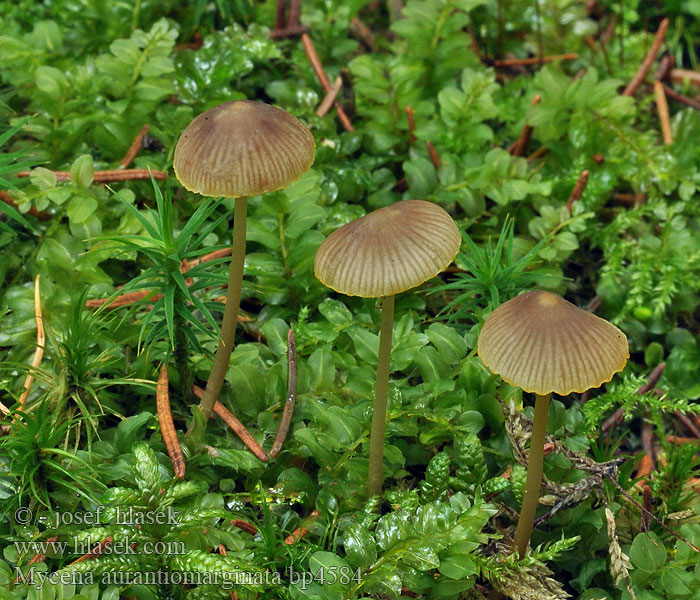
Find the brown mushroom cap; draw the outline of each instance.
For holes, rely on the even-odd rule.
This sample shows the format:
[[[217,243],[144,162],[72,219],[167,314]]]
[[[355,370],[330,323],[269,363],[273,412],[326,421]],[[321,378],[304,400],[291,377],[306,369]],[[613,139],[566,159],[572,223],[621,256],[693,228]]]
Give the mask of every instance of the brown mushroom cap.
[[[282,110],[260,102],[238,100],[222,104],[199,115],[189,124],[180,137],[175,149],[173,167],[177,178],[187,190],[209,196],[239,197],[260,194],[284,188],[297,179],[311,166],[314,158],[315,141],[310,131],[295,117]]]
[[[404,200],[372,212],[334,231],[320,246],[315,256],[314,269],[316,277],[329,288],[350,296],[381,297],[396,294],[419,285],[445,269],[453,260],[460,248],[461,236],[451,216],[438,205],[422,200]]]
[[[487,367],[508,383],[529,392],[543,395],[553,392],[564,395],[597,387],[612,379],[613,375],[623,369],[629,357],[629,349],[625,334],[612,324],[576,306],[556,295],[545,291],[533,291],[521,295],[504,303],[494,310],[485,321],[478,339],[478,354]]]

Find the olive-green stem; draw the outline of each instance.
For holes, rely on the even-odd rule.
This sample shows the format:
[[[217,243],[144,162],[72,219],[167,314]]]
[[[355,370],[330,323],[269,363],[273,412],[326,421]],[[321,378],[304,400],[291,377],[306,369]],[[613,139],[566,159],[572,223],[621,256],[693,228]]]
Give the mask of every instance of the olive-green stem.
[[[382,494],[384,441],[391,353],[394,312],[394,295],[384,297],[382,301],[380,334],[374,404],[370,435],[370,450],[368,480],[368,496]]]
[[[240,197],[235,199],[233,241],[227,296],[220,337],[214,360],[205,391],[201,399],[199,406],[205,420],[205,425],[211,415],[214,405],[218,400],[225,378],[234,344],[240,301],[245,257],[247,197]]]
[[[550,394],[546,395],[536,395],[533,425],[528,458],[528,465],[526,483],[522,506],[514,538],[514,544],[520,557],[524,557],[533,528],[535,515],[538,504],[543,471],[544,445],[546,426]]]

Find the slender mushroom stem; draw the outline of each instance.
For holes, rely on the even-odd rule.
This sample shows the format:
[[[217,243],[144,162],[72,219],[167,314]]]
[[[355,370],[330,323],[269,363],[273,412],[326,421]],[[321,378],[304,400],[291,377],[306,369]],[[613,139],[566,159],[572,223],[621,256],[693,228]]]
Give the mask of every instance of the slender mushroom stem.
[[[391,353],[394,313],[394,295],[383,297],[382,304],[381,323],[374,407],[370,435],[370,450],[368,480],[368,496],[380,495],[382,491],[384,441]]]
[[[543,472],[544,444],[549,403],[551,394],[543,395],[537,394],[536,398],[533,424],[528,461],[526,484],[520,515],[514,538],[514,544],[521,559],[525,554],[533,528],[535,515],[538,503]]]
[[[233,349],[240,302],[245,256],[247,201],[247,197],[239,197],[235,199],[233,240],[228,289],[221,331],[221,335],[205,391],[201,399],[199,407],[205,419],[205,426],[219,397],[225,378],[229,364],[229,360]]]

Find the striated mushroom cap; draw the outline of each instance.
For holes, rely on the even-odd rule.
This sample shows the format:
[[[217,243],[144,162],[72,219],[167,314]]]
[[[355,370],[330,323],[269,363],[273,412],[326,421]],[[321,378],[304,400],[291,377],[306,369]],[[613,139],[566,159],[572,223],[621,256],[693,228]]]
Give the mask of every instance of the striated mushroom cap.
[[[504,303],[494,310],[485,321],[478,339],[478,355],[491,371],[501,376],[503,380],[528,392],[544,395],[553,392],[564,395],[597,387],[612,379],[613,375],[623,369],[629,357],[629,348],[625,334],[612,324],[576,306],[556,295],[545,291],[534,291],[523,294]]]
[[[263,103],[245,100],[237,100],[222,104],[199,115],[189,124],[180,137],[175,149],[173,167],[177,178],[187,190],[209,196],[239,197],[260,194],[284,188],[301,176],[313,163],[315,142],[312,134],[299,120],[285,111]]]
[[[396,294],[417,286],[441,272],[452,262],[460,248],[461,238],[456,225],[448,213],[438,205],[422,200],[404,200],[372,212],[334,231],[320,246],[315,256],[314,267],[315,275],[324,285],[349,296],[380,297]]]

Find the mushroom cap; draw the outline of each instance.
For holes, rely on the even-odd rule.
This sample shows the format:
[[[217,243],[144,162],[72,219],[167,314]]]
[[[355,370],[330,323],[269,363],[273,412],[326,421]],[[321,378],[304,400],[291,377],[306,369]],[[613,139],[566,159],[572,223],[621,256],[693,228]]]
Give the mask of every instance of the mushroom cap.
[[[494,310],[485,321],[478,338],[478,355],[491,371],[501,376],[503,380],[528,392],[544,395],[553,392],[564,395],[597,387],[612,379],[613,375],[623,369],[629,357],[629,349],[626,335],[612,324],[578,307],[556,295],[545,291],[532,291],[507,301]]]
[[[452,262],[460,248],[461,240],[460,234],[454,221],[444,209],[433,203],[421,200],[405,200],[376,210],[334,231],[319,247],[315,256],[314,267],[315,275],[325,286],[349,296],[378,297],[393,295],[417,286],[441,272]]]
[[[237,100],[219,105],[197,116],[186,128],[180,137],[175,149],[173,167],[177,178],[186,189],[207,196],[241,197],[260,194],[284,188],[301,176],[313,164],[315,143],[312,133],[297,119],[283,110],[260,102]]]

